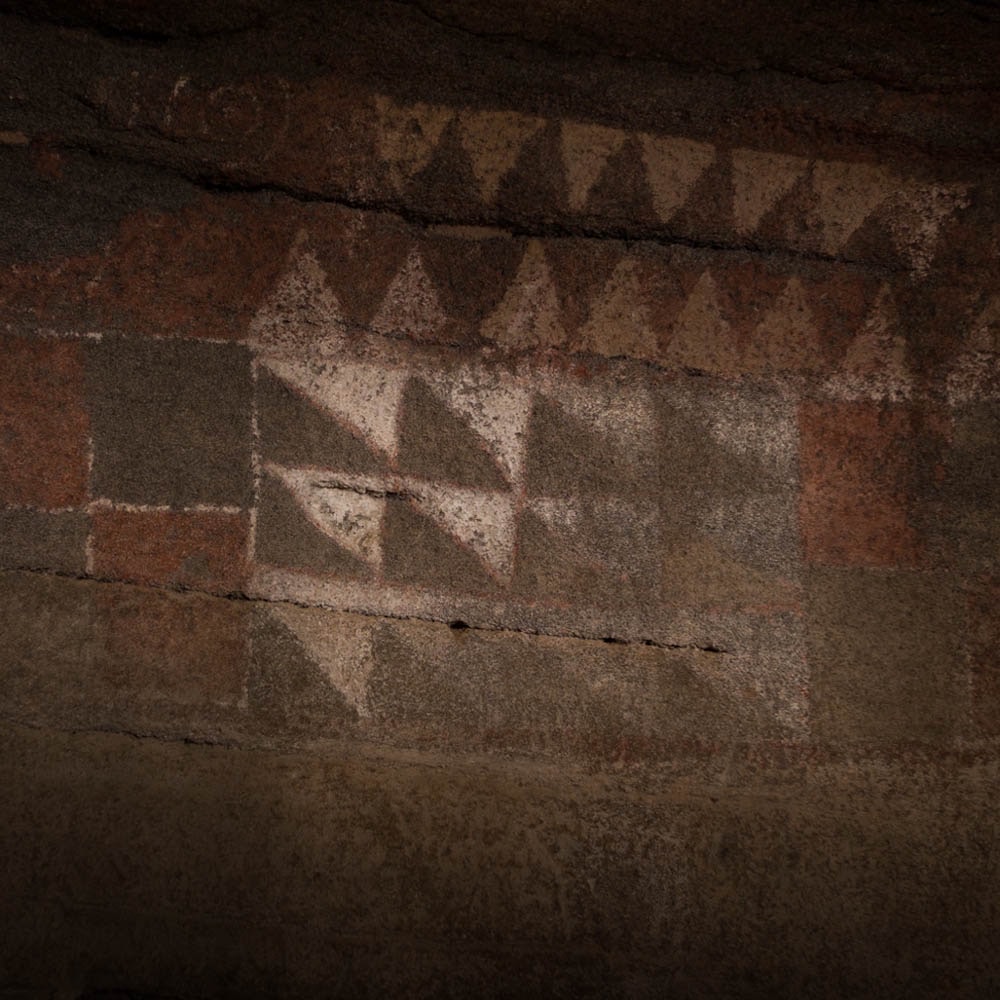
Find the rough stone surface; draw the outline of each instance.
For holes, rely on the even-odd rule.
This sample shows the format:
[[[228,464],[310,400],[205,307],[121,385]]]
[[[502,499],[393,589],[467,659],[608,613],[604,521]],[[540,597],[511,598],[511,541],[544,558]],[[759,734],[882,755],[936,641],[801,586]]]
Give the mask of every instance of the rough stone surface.
[[[180,507],[202,504],[244,506],[249,498],[251,426],[249,359],[242,348],[207,343],[109,338],[88,346],[88,393],[92,408],[94,452],[92,488],[95,497],[119,502]]]
[[[997,930],[991,919],[996,860],[978,845],[996,836],[995,765],[972,759],[860,759],[787,767],[732,760],[722,772],[599,774],[459,758],[443,761],[347,748],[333,755],[271,753],[132,740],[121,735],[44,733],[18,727],[5,731],[0,762],[9,819],[1,827],[7,981],[25,987],[56,984],[65,992],[118,987],[161,996],[314,995],[440,995],[486,991],[491,995],[642,996],[899,994],[985,996],[997,978]]]
[[[87,515],[80,511],[47,512],[28,508],[0,508],[0,569],[41,569],[70,574],[83,574],[86,570],[86,553],[90,527]]]
[[[87,496],[89,422],[83,399],[84,393],[81,343],[69,341],[35,341],[18,337],[4,337],[0,342],[4,360],[0,375],[0,439],[4,443],[0,458],[0,499],[4,504],[47,509],[67,508],[82,503]]]
[[[177,4],[0,0],[0,997],[449,996],[987,997],[998,989],[996,770],[1000,748],[1000,420],[998,15],[988,3],[870,3],[823,11],[802,2],[688,3],[239,0]]]
[[[121,510],[96,506],[92,515],[91,554],[93,572],[96,576],[141,583],[181,587],[213,592],[239,591],[243,584],[248,537],[248,519],[245,513],[206,511]]]
[[[950,590],[947,579],[904,570],[882,571],[831,569],[810,571],[808,585],[809,639],[810,661],[813,667],[813,708],[817,733],[830,740],[852,739],[949,741],[964,710],[964,694],[958,669],[961,632],[964,622],[959,596]]]

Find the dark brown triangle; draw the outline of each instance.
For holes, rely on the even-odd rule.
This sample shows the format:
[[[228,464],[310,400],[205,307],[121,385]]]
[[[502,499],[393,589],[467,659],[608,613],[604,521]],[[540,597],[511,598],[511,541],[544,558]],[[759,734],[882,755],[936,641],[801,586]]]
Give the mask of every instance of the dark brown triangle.
[[[557,121],[552,121],[528,140],[523,147],[514,168],[501,181],[496,202],[498,214],[522,219],[539,217],[550,218],[554,207],[564,204],[566,197],[566,185],[562,163],[560,131]]]
[[[456,117],[445,127],[429,161],[425,167],[410,180],[407,190],[408,196],[419,202],[426,212],[446,216],[453,211],[454,192],[468,192],[468,196],[475,197],[478,186],[470,161],[461,143],[459,122]]]
[[[732,169],[728,159],[718,156],[701,174],[690,189],[683,203],[669,221],[671,231],[686,234],[725,233],[730,225],[732,198]]]
[[[629,495],[649,493],[656,487],[649,462],[639,462],[623,451],[619,442],[601,433],[585,422],[568,413],[553,400],[538,395],[535,401],[529,428],[529,443],[526,460],[526,485],[531,495],[570,496],[581,494]]]
[[[341,693],[330,682],[323,669],[311,659],[300,640],[290,628],[264,611],[258,610],[254,617],[251,634],[252,640],[250,666],[247,678],[248,712],[266,727],[285,734],[317,728],[325,734],[352,727],[357,715]]]
[[[402,473],[437,482],[464,486],[503,489],[508,485],[481,439],[462,418],[446,407],[427,385],[418,378],[410,379],[405,391],[400,418],[398,465]]]
[[[588,319],[591,307],[622,258],[621,246],[600,241],[573,240],[569,241],[556,240],[546,247],[546,258],[558,298],[562,306],[561,317],[568,334],[572,339]]]
[[[618,152],[611,156],[589,195],[584,208],[585,215],[616,222],[633,227],[640,225],[652,228],[660,225],[647,179],[640,141],[633,135],[626,141]]]
[[[297,569],[340,576],[371,577],[370,567],[338,545],[309,521],[306,514],[287,488],[273,476],[265,474],[262,480],[255,538],[255,554],[258,562],[289,569]]]
[[[384,526],[383,568],[387,578],[402,582],[466,593],[495,591],[497,584],[477,556],[429,518],[420,513],[406,501],[393,501],[387,505]]]
[[[438,294],[442,310],[449,319],[448,337],[459,339],[472,339],[484,319],[496,309],[515,277],[524,253],[523,243],[507,235],[485,231],[485,235],[478,235],[473,230],[471,234],[460,232],[428,233],[421,248],[421,253],[427,273]]]
[[[397,275],[404,265],[413,243],[413,229],[401,220],[384,213],[365,213],[360,222],[355,214],[351,232],[339,240],[316,243],[322,248],[320,260],[329,277],[330,287],[343,308],[344,318],[349,327],[362,328],[369,326]]]
[[[357,473],[377,473],[385,470],[384,461],[361,440],[309,399],[263,367],[259,373],[257,385],[258,419],[261,453],[264,461],[286,466],[328,469],[334,471]]]

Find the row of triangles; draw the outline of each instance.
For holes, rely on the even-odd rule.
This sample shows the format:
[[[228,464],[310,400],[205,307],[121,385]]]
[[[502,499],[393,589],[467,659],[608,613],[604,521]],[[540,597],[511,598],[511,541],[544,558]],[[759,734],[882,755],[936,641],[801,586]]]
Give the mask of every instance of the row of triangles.
[[[291,400],[302,398],[368,447],[382,469],[395,468],[401,456],[408,460],[408,469],[424,477],[506,489],[523,486],[530,421],[544,400],[544,413],[554,408],[573,428],[580,452],[598,454],[609,448],[628,454],[653,438],[653,418],[648,400],[637,390],[619,397],[611,391],[587,390],[568,382],[547,384],[501,371],[471,367],[448,370],[394,367],[363,360],[312,360],[261,357],[259,382],[262,402],[266,403],[270,377],[291,390]],[[284,438],[307,435],[306,416],[300,405],[290,418],[291,424],[279,434],[268,435],[268,411],[265,405],[261,418],[265,459],[290,450]],[[301,461],[349,471],[366,471],[322,449],[317,455],[300,448]],[[449,463],[464,468],[463,475],[448,474]]]
[[[404,401],[413,373],[406,368],[392,368],[365,361],[340,361],[321,364],[300,360],[263,358],[261,365],[322,409],[364,441],[391,465],[398,459]],[[463,421],[493,459],[508,483],[521,483],[528,423],[532,406],[532,393],[511,379],[496,377],[491,385],[479,386],[432,372],[422,372],[419,379],[420,385]]]
[[[300,247],[287,272],[251,324],[251,334],[264,351],[277,355],[285,342],[295,345],[341,334],[349,327],[340,304],[314,254]],[[571,341],[552,269],[541,242],[529,240],[514,278],[495,307],[482,323],[480,333],[489,340],[514,348],[565,345]],[[579,348],[601,350],[611,333],[620,354],[662,359],[661,334],[652,318],[649,296],[635,259],[623,257],[592,301],[587,319],[573,338]],[[376,334],[426,338],[442,332],[447,318],[418,251],[413,248],[387,290],[369,327]],[[769,355],[796,355],[814,349],[821,336],[811,289],[796,277],[790,277],[781,293],[767,304],[752,340],[756,345],[758,368],[767,368]],[[693,337],[700,353],[724,341],[731,325],[726,318],[720,281],[708,267],[703,271],[672,320],[666,357],[684,366],[712,370],[713,366],[686,359]],[[491,426],[499,460],[510,468],[512,441],[502,442],[499,428],[508,424],[511,414],[524,407],[512,382],[498,389],[492,404],[483,397],[466,401],[463,389],[453,391],[439,381],[440,391],[452,394],[449,404],[486,429]],[[359,393],[374,393],[389,401],[396,391],[389,380],[378,389],[362,378],[344,399],[353,406]],[[387,450],[390,428],[384,418],[365,428],[365,433]],[[896,321],[884,304],[892,295],[884,285],[872,309]],[[287,374],[305,389],[309,378],[286,365]],[[796,340],[798,345],[778,343],[783,338]]]
[[[390,175],[398,190],[429,165],[448,127],[455,126],[459,143],[466,155],[484,203],[494,202],[502,180],[514,170],[524,147],[548,125],[544,118],[508,111],[462,111],[421,103],[403,106],[383,97],[375,98],[379,158],[390,165]],[[643,134],[634,137],[657,214],[666,222],[683,204],[700,177],[717,156],[713,144],[677,137]],[[609,161],[631,138],[629,132],[581,123],[564,122],[561,127],[561,144],[571,209],[580,211]]]
[[[383,533],[388,503],[406,502],[475,555],[491,575],[504,583],[513,573],[516,547],[517,524],[522,509],[531,512],[550,530],[560,545],[574,547],[586,541],[592,552],[613,563],[618,558],[605,552],[602,537],[591,536],[584,541],[578,536],[588,523],[593,531],[593,513],[585,522],[582,503],[577,499],[562,497],[533,497],[520,502],[514,493],[457,488],[402,476],[361,476],[269,465],[264,470],[291,495],[311,525],[322,534],[377,574],[383,563]],[[613,506],[604,514],[617,520],[622,514],[622,500],[602,502]],[[635,561],[644,558],[643,553],[634,553]]]
[[[927,185],[908,180],[887,167],[860,162],[816,160],[774,152],[737,148],[731,154],[732,219],[736,233],[746,236],[756,231],[764,218],[804,180],[814,205],[809,221],[820,230],[822,251],[837,254],[873,213],[891,201],[898,247],[918,267],[934,242],[945,219],[966,202],[964,186]],[[376,99],[379,157],[389,165],[393,182],[398,190],[429,165],[448,127],[454,126],[485,203],[495,201],[502,180],[514,170],[525,146],[550,124],[544,118],[507,111],[461,111],[422,103],[404,106],[382,97]],[[561,121],[559,137],[569,210],[584,212],[590,196],[617,156],[628,146],[641,164],[657,216],[666,223],[684,206],[699,180],[719,158],[715,144],[682,137],[637,133],[591,123]],[[900,219],[899,215],[918,217],[919,226]]]

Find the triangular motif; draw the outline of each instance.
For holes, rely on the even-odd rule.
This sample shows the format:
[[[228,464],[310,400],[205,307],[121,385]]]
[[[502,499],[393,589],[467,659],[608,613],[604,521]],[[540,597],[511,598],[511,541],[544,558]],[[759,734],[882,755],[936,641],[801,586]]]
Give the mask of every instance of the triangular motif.
[[[376,152],[380,159],[389,165],[390,178],[397,191],[402,190],[408,181],[429,164],[445,129],[455,114],[450,108],[420,102],[407,106],[398,105],[390,97],[375,96],[376,134]]]
[[[846,398],[860,398],[875,397],[898,401],[909,397],[911,389],[911,377],[907,362],[907,344],[898,331],[898,316],[893,295],[888,284],[883,283],[861,329],[846,351],[840,373],[831,379],[831,388],[840,396]]]
[[[817,161],[813,167],[812,185],[817,201],[814,216],[821,229],[821,249],[828,254],[839,253],[868,218],[898,187],[898,178],[886,168],[875,165],[834,161]]]
[[[288,267],[250,323],[248,330],[251,341],[260,346],[278,346],[304,340],[314,341],[319,337],[341,328],[343,318],[340,303],[330,288],[325,271],[312,251],[303,248],[301,237],[290,255]]]
[[[439,330],[448,320],[441,306],[436,289],[427,274],[420,253],[414,248],[393,280],[372,322],[373,331],[384,334],[404,334],[420,338],[429,336]]]
[[[301,644],[307,655],[324,673],[361,719],[371,715],[369,700],[369,679],[376,664],[373,652],[372,635],[373,625],[346,615],[338,615],[334,622],[329,612],[315,608],[302,608],[289,604],[271,603],[267,612],[292,633]]]
[[[397,445],[397,420],[407,377],[406,373],[368,363],[342,362],[323,364],[262,357],[261,362],[277,376],[306,394],[329,412],[356,431],[368,442],[391,458],[395,456]]]
[[[516,275],[498,307],[482,324],[481,331],[485,337],[505,346],[518,348],[555,345],[565,342],[566,334],[562,321],[559,300],[542,245],[535,239],[528,243]]]
[[[647,179],[653,198],[654,207],[661,221],[668,222],[684,204],[697,181],[713,162],[716,155],[715,147],[711,144],[677,137],[668,137],[643,134],[641,140]]]
[[[977,399],[994,399],[1000,397],[1000,296],[994,296],[972,323],[962,349],[947,379],[949,402],[953,405],[961,405]]]
[[[634,451],[651,440],[655,423],[649,398],[641,391],[634,390],[626,394],[612,388],[605,390],[590,386],[585,390],[565,384],[544,394],[554,400],[558,407],[576,420],[615,442],[616,446],[624,451]]]
[[[601,294],[592,305],[588,319],[579,332],[581,348],[607,353],[607,345],[614,345],[613,353],[648,358],[656,355],[657,347],[657,336],[651,325],[649,313],[636,262],[627,257],[619,262],[603,289]]]
[[[522,483],[528,423],[531,415],[532,393],[510,377],[491,375],[489,383],[485,384],[469,374],[457,373],[453,375],[437,374],[428,379],[428,384],[446,406],[460,414],[486,443],[508,481],[515,486]]]
[[[798,278],[791,277],[781,294],[754,330],[744,356],[744,365],[747,370],[755,372],[767,372],[815,364],[822,353],[818,332],[806,292]]]
[[[256,381],[257,435],[260,452],[268,460],[282,465],[334,469],[359,473],[373,473],[385,468],[385,455],[369,447],[359,434],[310,397],[277,375],[263,362],[259,367]]]
[[[497,493],[421,484],[415,491],[415,502],[419,510],[428,516],[447,532],[471,549],[491,571],[505,580],[512,573],[515,542],[515,508],[513,495],[507,492]]]
[[[316,470],[301,470],[272,466],[268,469],[277,476],[296,499],[313,525],[352,555],[376,569],[381,565],[381,530],[385,509],[385,497],[358,491],[329,486],[317,481]]]
[[[491,204],[495,201],[501,181],[514,167],[524,145],[545,126],[544,119],[508,111],[470,111],[459,114],[460,142],[469,158],[484,203]]]
[[[699,278],[674,321],[671,339],[665,355],[673,363],[681,367],[717,373],[728,370],[730,364],[727,360],[727,343],[731,330],[729,323],[722,314],[716,282],[710,271],[706,269]]]
[[[954,212],[968,205],[967,187],[963,185],[947,185],[919,184],[910,182],[902,186],[896,200],[896,210],[888,214],[888,225],[893,234],[895,245],[900,254],[906,258],[918,274],[925,274],[930,268],[939,240],[941,227]]]
[[[504,488],[505,480],[497,463],[481,438],[462,415],[454,410],[430,385],[428,373],[408,381],[403,403],[403,416],[400,421],[397,465],[402,475],[418,477],[423,480],[470,488],[491,490]]]
[[[735,230],[742,235],[748,235],[756,229],[761,220],[792,188],[805,173],[809,162],[801,157],[744,149],[737,149],[732,152],[733,172],[733,216]]]
[[[600,177],[609,159],[621,149],[627,137],[627,133],[619,129],[590,124],[565,121],[561,128],[561,142],[564,166],[568,187],[568,201],[570,209],[575,212],[583,210],[592,189]]]

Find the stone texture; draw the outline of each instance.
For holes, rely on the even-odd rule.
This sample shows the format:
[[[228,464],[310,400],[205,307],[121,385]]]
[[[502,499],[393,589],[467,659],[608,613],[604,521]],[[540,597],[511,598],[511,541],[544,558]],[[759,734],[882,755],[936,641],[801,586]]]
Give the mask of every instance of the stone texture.
[[[231,995],[349,993],[617,996],[896,993],[984,995],[996,975],[997,931],[991,920],[994,866],[977,845],[996,838],[992,765],[957,759],[832,763],[812,769],[804,783],[781,767],[732,764],[728,783],[699,772],[680,780],[625,770],[615,776],[458,760],[443,768],[438,759],[352,752],[331,756],[261,753],[98,735],[45,734],[17,727],[3,733],[2,909],[8,932],[0,945],[7,981],[40,988],[56,980],[76,995],[91,986],[170,995]]]
[[[986,577],[974,581],[967,591],[968,652],[971,677],[971,721],[975,735],[995,737],[1000,734],[1000,602],[1000,586],[995,578]]]
[[[963,676],[960,644],[964,618],[961,598],[945,578],[903,570],[837,569],[810,570],[807,593],[808,635],[814,732],[828,741],[867,740],[884,742],[914,740],[944,742],[956,736],[963,713],[962,688],[967,682]]]
[[[245,506],[250,497],[251,405],[250,358],[242,347],[196,342],[107,338],[88,347],[87,379],[94,438],[92,485],[95,496],[121,502],[182,507],[198,504]]]
[[[998,307],[993,287],[1000,244],[996,34],[989,6],[898,3],[857,16],[795,4],[403,3],[330,4],[235,0],[209,5],[3,0],[0,11],[0,348],[0,995],[63,997],[368,996],[993,996],[1000,977],[996,896]]]
[[[944,508],[938,528],[945,527],[945,544],[958,558],[963,565],[977,572],[995,572],[1000,564],[1000,445],[997,440],[1000,429],[1000,404],[994,401],[985,401],[978,404],[964,407],[955,413],[951,447],[944,456],[944,482],[938,497]]]
[[[800,423],[803,482],[800,512],[806,558],[813,564],[840,566],[880,566],[911,565],[918,561],[920,542],[909,512],[908,494],[914,450],[910,417],[905,409],[868,404],[806,402],[800,408]]]
[[[4,573],[0,630],[4,652],[0,662],[0,711],[7,718],[42,725],[120,729],[131,732],[151,731],[171,736],[228,736],[237,730],[235,714],[245,696],[244,681],[247,669],[246,607],[243,602],[224,601],[200,595],[181,595],[144,588],[91,583],[37,574]]]
[[[78,341],[37,340],[6,336],[0,342],[4,360],[0,375],[0,502],[12,505],[28,505],[51,509],[78,506],[86,501],[88,485],[89,420],[84,406],[83,345]]]
[[[139,583],[182,587],[215,592],[239,591],[245,577],[248,536],[248,515],[212,511],[138,511],[97,508],[92,515],[92,569],[95,576]]]
[[[84,512],[66,511],[54,513],[22,508],[0,509],[0,569],[41,569],[81,576],[86,570],[86,556],[90,520]]]

